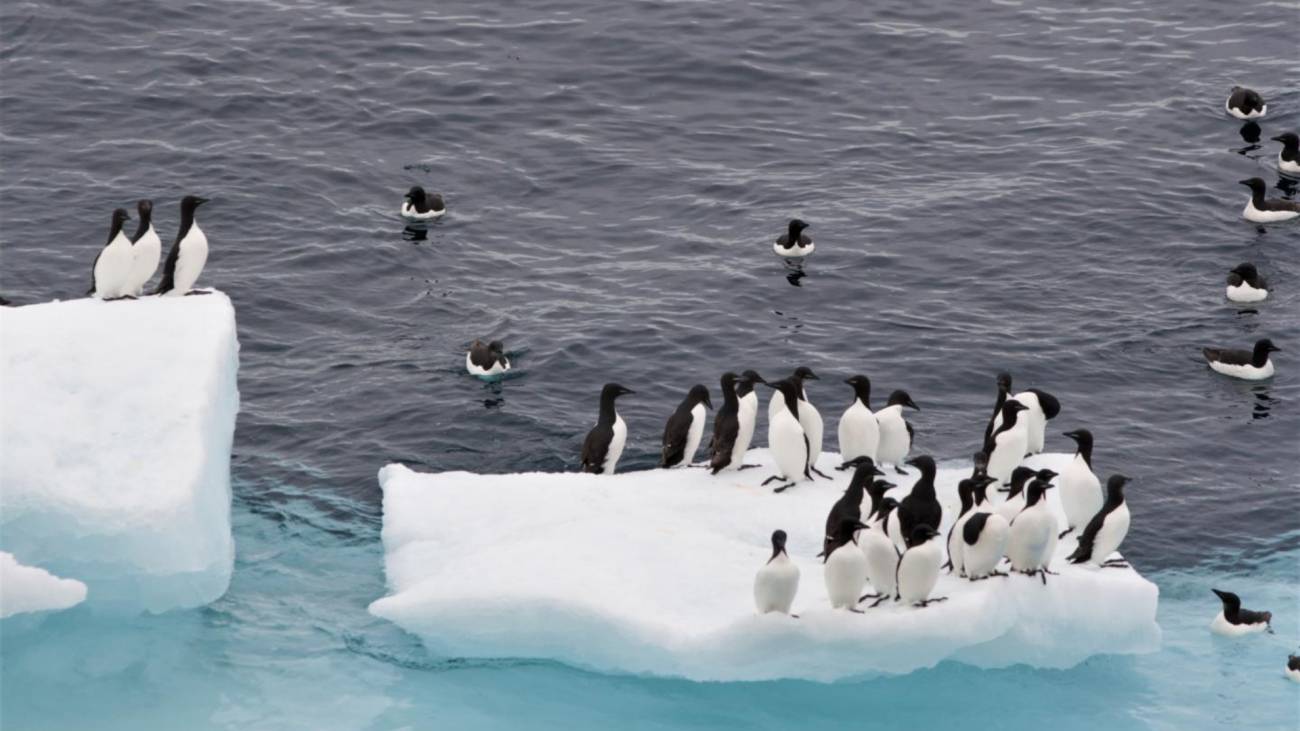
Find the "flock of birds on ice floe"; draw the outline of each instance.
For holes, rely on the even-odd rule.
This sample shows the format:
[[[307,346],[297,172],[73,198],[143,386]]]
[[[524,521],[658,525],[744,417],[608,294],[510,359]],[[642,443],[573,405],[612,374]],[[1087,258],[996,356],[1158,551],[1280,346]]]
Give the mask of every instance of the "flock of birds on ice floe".
[[[896,389],[878,411],[870,406],[871,382],[861,374],[845,379],[855,396],[840,418],[837,436],[843,462],[838,469],[853,471],[847,489],[830,507],[823,530],[823,578],[832,608],[862,613],[888,600],[920,608],[945,599],[932,594],[942,570],[974,582],[1020,574],[1047,582],[1058,541],[1074,532],[1078,543],[1065,560],[1102,569],[1129,565],[1115,555],[1130,528],[1130,513],[1123,494],[1128,477],[1109,475],[1104,490],[1092,467],[1093,436],[1086,428],[1064,432],[1078,447],[1064,473],[1024,466],[1022,460],[1044,449],[1046,423],[1058,415],[1061,404],[1051,395],[1035,388],[1013,394],[1009,373],[997,377],[998,395],[970,476],[959,482],[960,513],[946,536],[938,533],[944,511],[935,494],[936,461],[928,455],[910,457],[913,432],[903,409],[919,409],[906,391]],[[743,462],[755,432],[759,403],[757,385],[774,389],[768,410],[768,443],[777,471],[762,484],[777,482],[778,493],[825,475],[815,465],[823,444],[823,419],[808,398],[804,383],[818,378],[810,368],[800,366],[787,378],[770,382],[751,370],[721,375],[722,405],[715,417],[706,464],[692,465],[703,438],[710,399],[707,387],[695,384],[666,422],[660,467],[704,466],[714,474],[753,467]],[[159,267],[162,243],[152,223],[152,201],[140,200],[136,233],[126,236],[127,210],[114,210],[108,240],[94,260],[90,295],[108,302],[140,298]],[[196,221],[196,211],[207,199],[189,194],[180,201],[180,224],[153,295],[207,294],[195,286],[208,258],[208,240]],[[613,474],[627,440],[627,427],[615,408],[616,399],[633,391],[611,382],[601,389],[598,421],[584,440],[580,460],[583,472]],[[787,532],[778,528],[771,535],[772,554],[754,575],[753,596],[757,612],[790,614],[801,573],[786,551]],[[1249,350],[1205,348],[1202,354],[1213,371],[1239,378],[1258,381],[1274,375],[1272,340],[1262,338]],[[1236,593],[1214,589],[1223,607],[1210,626],[1216,633],[1234,637],[1271,630],[1271,612],[1245,609]],[[1276,223],[1300,217],[1300,202],[1268,197],[1265,180],[1254,177],[1240,181],[1252,192],[1241,215],[1254,223]],[[502,341],[474,341],[465,356],[466,371],[483,379],[501,378],[512,368]],[[1257,303],[1269,297],[1268,285],[1253,263],[1243,262],[1228,272],[1226,298],[1239,303]],[[448,212],[444,198],[415,185],[403,197],[400,216],[414,223],[434,221]],[[1254,126],[1268,112],[1265,100],[1254,90],[1234,86],[1224,106],[1227,113]],[[816,251],[805,221],[794,219],[772,245],[775,255],[804,258]],[[1270,138],[1282,144],[1277,167],[1284,175],[1300,176],[1300,136],[1289,131]],[[915,467],[920,476],[902,500],[884,495],[896,486],[884,478],[887,465],[904,475],[903,464]],[[1049,489],[1058,489],[1066,520],[1063,531],[1044,498]],[[1288,657],[1286,675],[1300,683],[1300,654]]]

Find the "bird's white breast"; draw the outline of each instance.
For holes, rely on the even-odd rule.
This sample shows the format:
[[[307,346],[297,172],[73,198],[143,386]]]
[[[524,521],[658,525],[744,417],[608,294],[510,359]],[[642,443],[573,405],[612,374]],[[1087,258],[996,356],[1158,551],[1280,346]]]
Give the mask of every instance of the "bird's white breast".
[[[850,608],[856,605],[867,580],[867,562],[860,548],[852,541],[838,548],[829,556],[823,567],[827,593],[833,608]]]
[[[401,215],[406,218],[414,220],[429,220],[439,218],[445,213],[446,209],[433,209],[422,213],[416,210],[414,206],[408,201],[404,201],[401,207]]]
[[[175,295],[183,295],[191,291],[204,267],[208,254],[208,240],[196,221],[181,241],[173,278],[174,289],[168,293]]]
[[[901,600],[906,603],[912,603],[927,600],[937,581],[941,562],[941,550],[938,545],[938,541],[933,538],[921,545],[910,548],[903,555],[898,565],[897,590]]]
[[[807,462],[807,451],[804,432],[799,423],[787,409],[780,409],[769,422],[769,446],[779,471],[787,479],[798,481],[804,479],[805,466]]]
[[[1230,102],[1225,102],[1225,110],[1232,116],[1238,119],[1247,120],[1256,119],[1265,116],[1267,109],[1267,104],[1262,105],[1261,109],[1248,113],[1244,113],[1238,108],[1230,106]]]
[[[490,368],[484,368],[474,363],[469,352],[466,352],[466,369],[471,375],[482,378],[495,376],[503,374],[510,369],[509,361],[495,360],[492,364]]]
[[[693,460],[702,438],[706,420],[706,410],[703,404],[697,404],[692,408],[691,415],[692,419],[688,432],[686,445],[681,464],[688,467]]]
[[[1255,207],[1252,197],[1247,203],[1243,211],[1243,216],[1248,220],[1261,223],[1279,222],[1289,220],[1300,216],[1300,212],[1292,211],[1271,211],[1261,210]]]
[[[1300,161],[1289,161],[1282,157],[1282,153],[1279,153],[1278,163],[1279,169],[1281,172],[1294,175],[1300,175]]]
[[[1241,285],[1234,286],[1229,284],[1226,289],[1226,295],[1229,300],[1236,302],[1258,302],[1267,298],[1269,290],[1256,288],[1243,281]]]
[[[1045,566],[1051,557],[1048,550],[1055,535],[1056,527],[1055,520],[1047,509],[1045,502],[1041,501],[1035,505],[1022,511],[1012,520],[1006,554],[1017,570],[1028,570]]]
[[[820,412],[805,399],[801,399],[799,403],[799,422],[809,440],[810,463],[814,465],[822,450],[824,425]]]
[[[1263,367],[1256,367],[1250,364],[1240,365],[1223,363],[1219,361],[1209,360],[1210,367],[1218,373],[1246,380],[1260,380],[1269,378],[1274,375],[1273,361],[1270,357]]]
[[[1113,510],[1106,516],[1101,528],[1095,538],[1090,562],[1099,565],[1118,549],[1126,536],[1130,526],[1131,516],[1126,502]]]
[[[627,434],[627,427],[620,415],[616,414],[611,441],[607,450],[603,467],[604,474],[613,474],[620,458],[625,445]]]
[[[154,274],[158,268],[161,252],[161,241],[151,224],[141,238],[132,245],[132,259],[131,280],[128,288],[130,294],[139,295],[142,291],[145,285]]]
[[[789,614],[798,589],[800,571],[785,553],[781,553],[759,569],[756,575],[753,590],[756,609],[759,613],[778,612]]]
[[[791,247],[787,248],[778,244],[773,245],[774,252],[780,256],[785,257],[797,257],[810,255],[815,249],[815,244],[809,242],[806,246],[797,244]]]
[[[987,518],[975,544],[968,545],[963,542],[963,565],[969,577],[978,578],[985,576],[993,570],[1002,557],[1008,540],[1009,525],[1007,520],[995,513]]]
[[[114,298],[133,293],[129,290],[133,265],[133,250],[130,242],[124,233],[119,232],[104,248],[94,266],[95,295],[102,299]]]
[[[1013,427],[994,436],[994,448],[988,459],[987,474],[1002,483],[1008,482],[1014,469],[1021,463],[1027,450],[1028,437],[1026,423],[1022,420],[1018,420]]]
[[[898,553],[892,541],[880,530],[874,528],[859,533],[860,546],[868,565],[868,577],[875,591],[883,595],[892,595],[896,587],[896,574],[898,562]]]
[[[1232,624],[1227,620],[1222,611],[1220,612],[1211,623],[1211,631],[1224,636],[1235,637],[1267,631],[1268,623],[1244,624]]]
[[[875,413],[879,432],[879,439],[877,449],[877,454],[879,462],[897,465],[906,455],[910,447],[906,423],[901,412],[902,407],[898,405],[884,407]]]
[[[1067,528],[1083,528],[1102,507],[1104,500],[1099,480],[1089,467],[1086,461],[1081,454],[1077,454],[1061,473],[1059,487],[1062,506],[1067,519]]]
[[[861,456],[876,457],[880,436],[878,424],[874,415],[860,400],[855,399],[853,403],[841,417],[838,429],[838,437],[842,460],[848,461]]]

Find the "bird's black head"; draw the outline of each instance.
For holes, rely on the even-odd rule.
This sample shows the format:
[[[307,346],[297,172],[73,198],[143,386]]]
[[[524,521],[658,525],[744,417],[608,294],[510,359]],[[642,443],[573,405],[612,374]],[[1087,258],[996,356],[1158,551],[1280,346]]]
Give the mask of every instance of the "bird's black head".
[[[1270,139],[1283,143],[1286,148],[1293,149],[1300,146],[1300,135],[1290,132],[1285,132]]]
[[[418,186],[412,186],[404,196],[413,203],[424,201],[427,195],[425,191],[422,187],[417,185]]]
[[[919,546],[939,534],[933,527],[926,524],[919,524],[913,528],[906,542],[909,547]]]
[[[721,377],[720,384],[724,393],[734,391],[734,389],[739,377],[733,372],[725,372]]]
[[[919,407],[913,401],[909,394],[905,391],[900,389],[892,392],[887,402],[887,406],[905,406],[920,411]]]
[[[1231,273],[1238,275],[1243,279],[1249,281],[1255,280],[1258,275],[1257,269],[1253,263],[1247,262],[1243,262],[1231,270]]]
[[[112,227],[114,232],[120,231],[125,222],[130,219],[129,215],[126,209],[122,208],[118,208],[113,211],[112,218]]]
[[[923,475],[928,474],[933,475],[936,469],[936,464],[933,458],[928,455],[920,455],[906,461],[907,465],[915,466],[921,471]]]
[[[500,356],[504,354],[504,345],[502,341],[498,340],[493,340],[488,344],[489,352],[495,356]]]
[[[855,457],[844,464],[855,468],[854,481],[857,481],[857,477],[861,474],[864,478],[867,474],[873,475],[881,475],[886,474],[876,466],[873,459],[869,456],[863,456]]]
[[[1011,491],[1010,495],[1014,495],[1022,490],[1027,480],[1035,476],[1036,471],[1025,466],[1018,466],[1013,471],[1010,479]]]
[[[1270,339],[1264,338],[1257,341],[1254,347],[1255,352],[1271,353],[1272,352],[1279,352],[1280,348],[1276,347]]]
[[[1237,182],[1250,188],[1254,197],[1263,197],[1267,190],[1267,184],[1263,179],[1256,177],[1248,178]]]
[[[1093,437],[1090,431],[1086,429],[1078,429],[1062,433],[1068,437],[1075,441],[1082,449],[1085,445],[1091,447],[1093,443]]]
[[[1212,588],[1212,592],[1220,598],[1226,612],[1230,610],[1234,612],[1241,607],[1241,600],[1237,594]]]
[[[194,195],[186,195],[181,201],[181,209],[182,215],[193,214],[196,209],[201,205],[209,201],[209,199]]]
[[[792,219],[788,225],[788,230],[792,238],[797,238],[803,230],[809,227],[809,224],[799,219]]]
[[[771,543],[773,550],[772,559],[782,553],[786,552],[787,535],[785,531],[778,529],[773,532],[771,538]]]
[[[1115,496],[1122,496],[1122,491],[1125,485],[1129,482],[1129,478],[1120,474],[1115,474],[1109,477],[1107,484],[1108,493]]]
[[[997,383],[998,387],[1001,391],[1008,392],[1012,389],[1012,377],[1010,373],[1002,372],[997,375]]]
[[[800,383],[806,380],[819,380],[819,378],[809,367],[801,366],[794,370],[791,378]]]
[[[607,400],[612,401],[622,395],[632,394],[635,392],[616,383],[608,383],[603,386],[601,397],[602,401]]]
[[[975,475],[985,472],[987,468],[989,454],[982,450],[976,452],[972,456],[972,460]]]
[[[690,390],[688,394],[688,398],[692,406],[699,404],[704,404],[707,408],[712,409],[712,405],[710,399],[707,387],[702,384],[696,384]]]
[[[1045,483],[1050,483],[1052,479],[1058,476],[1058,473],[1050,469],[1044,468],[1036,470],[1035,477]]]
[[[1047,489],[1051,488],[1051,484],[1040,479],[1036,479],[1031,482],[1026,490],[1026,505],[1030,506],[1034,505],[1044,498]]]
[[[141,220],[144,220],[151,216],[152,208],[152,201],[148,199],[140,199],[137,204],[137,210]]]
[[[741,376],[742,380],[746,382],[751,386],[762,383],[767,383],[756,371],[747,369],[742,372]]]
[[[1016,413],[1024,411],[1028,409],[1028,407],[1019,401],[1014,399],[1010,399],[1003,405],[1004,414]]]

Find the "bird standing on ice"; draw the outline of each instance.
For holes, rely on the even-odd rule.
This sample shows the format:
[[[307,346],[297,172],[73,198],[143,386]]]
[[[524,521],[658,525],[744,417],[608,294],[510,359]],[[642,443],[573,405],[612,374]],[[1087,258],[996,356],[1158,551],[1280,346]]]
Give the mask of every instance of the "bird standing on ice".
[[[763,486],[779,479],[784,483],[775,488],[773,492],[782,492],[802,480],[812,480],[809,470],[810,442],[800,422],[800,408],[799,389],[793,381],[785,379],[768,385],[776,390],[772,399],[779,402],[778,408],[770,410],[768,434],[769,448],[774,458],[777,474],[764,481]]]
[[[1300,176],[1300,135],[1291,132],[1287,132],[1270,139],[1283,143],[1283,148],[1279,153],[1278,164],[1280,172],[1292,176]]]
[[[950,528],[946,541],[949,572],[961,576],[966,576],[964,565],[964,525],[977,511],[976,495],[978,491],[981,495],[988,485],[994,481],[992,477],[980,476],[960,480],[958,487],[958,493],[961,506],[958,517]]]
[[[1036,475],[1036,471],[1031,468],[1022,465],[1013,471],[1007,496],[1003,503],[999,504],[994,511],[1003,517],[1009,522],[1025,507],[1026,501],[1025,487],[1030,479]]]
[[[932,527],[941,524],[943,511],[935,491],[936,464],[933,458],[927,455],[920,455],[906,463],[917,468],[920,474],[908,495],[901,500],[898,508],[894,511],[888,531],[901,552],[907,548],[906,539],[911,536],[918,525],[928,525]]]
[[[1117,550],[1126,536],[1130,525],[1130,513],[1123,494],[1123,488],[1129,479],[1122,475],[1112,475],[1108,480],[1106,501],[1100,510],[1093,516],[1080,536],[1076,549],[1067,559],[1071,564],[1090,563],[1096,566],[1123,567],[1128,565],[1121,559],[1108,560],[1109,556]]]
[[[907,548],[900,558],[897,571],[897,599],[905,604],[921,607],[927,606],[931,603],[945,601],[946,597],[930,597],[939,575],[942,558],[942,550],[939,545],[938,532],[930,525],[923,524],[913,528],[907,543]]]
[[[867,561],[856,541],[857,532],[867,527],[858,520],[847,518],[838,527],[831,541],[829,551],[823,553],[824,562],[823,575],[828,596],[833,608],[860,612],[856,608],[867,580]]]
[[[816,462],[820,455],[823,447],[824,423],[819,411],[808,400],[805,384],[807,380],[819,380],[818,376],[808,367],[800,366],[794,370],[791,376],[787,379],[795,385],[799,400],[798,416],[800,424],[808,438],[809,450],[809,471],[828,479],[829,477],[816,468]],[[769,421],[774,413],[780,410],[780,401],[775,395],[769,403]]]
[[[1262,96],[1252,89],[1238,86],[1233,86],[1230,95],[1225,102],[1225,110],[1232,116],[1241,120],[1251,120],[1263,117],[1267,111],[1267,105]]]
[[[1024,423],[1026,438],[1026,456],[1043,452],[1044,447],[1046,422],[1056,417],[1060,411],[1060,403],[1053,395],[1039,389],[1026,389],[1028,390],[1006,397],[1020,402],[1027,408],[1020,418]],[[1002,390],[1005,377],[1005,388],[1010,391],[1010,374],[999,374],[999,409],[994,413],[988,433],[995,432],[1002,422],[1002,407],[1005,403]]]
[[[1092,461],[1093,437],[1090,431],[1081,429],[1063,433],[1077,443],[1076,455],[1060,475],[1060,497],[1067,524],[1064,535],[1078,528],[1085,526],[1102,507],[1104,502],[1099,479],[1092,470]]]
[[[754,579],[753,592],[756,610],[760,614],[775,612],[789,614],[798,589],[800,571],[790,558],[786,550],[787,534],[782,530],[775,530],[771,536],[772,554],[768,561],[757,572]]]
[[[1280,351],[1268,338],[1257,341],[1251,351],[1228,349],[1204,348],[1202,352],[1209,366],[1218,373],[1246,380],[1264,380],[1274,375],[1274,366],[1269,353]]]
[[[858,539],[861,550],[867,563],[868,579],[872,586],[877,600],[872,606],[876,606],[885,600],[892,599],[896,593],[899,552],[893,541],[887,532],[887,527],[898,504],[894,498],[885,497],[878,502],[871,516],[867,519],[868,529],[859,533]],[[864,600],[873,596],[867,595],[859,598]]]
[[[505,374],[511,367],[511,363],[504,353],[504,346],[502,341],[494,340],[486,344],[476,338],[471,345],[466,355],[466,368],[469,374],[481,378],[491,378]]]
[[[613,474],[626,442],[627,434],[626,424],[616,410],[614,401],[620,396],[634,393],[632,391],[615,383],[607,383],[602,389],[598,422],[589,432],[584,441],[581,454],[581,469],[585,472],[597,474]]]
[[[1251,197],[1243,210],[1243,217],[1253,222],[1262,223],[1270,223],[1287,221],[1300,216],[1300,203],[1288,200],[1266,198],[1267,184],[1263,179],[1256,177],[1238,181],[1251,189]]]
[[[158,268],[161,252],[161,242],[151,222],[152,204],[151,200],[139,200],[137,206],[139,220],[136,232],[132,238],[132,264],[130,280],[127,289],[130,295],[139,296]]]
[[[1010,530],[1009,522],[999,514],[985,511],[976,511],[963,523],[962,536],[962,562],[967,578],[973,581],[983,580],[992,576],[1006,576],[1005,573],[995,570],[997,565],[1003,557]]]
[[[1003,404],[1002,419],[990,438],[984,445],[983,451],[989,455],[986,470],[988,475],[996,480],[1000,485],[1008,483],[1015,468],[1019,466],[1026,454],[1028,440],[1026,422],[1019,416],[1029,408],[1016,399],[1009,399]]]
[[[130,242],[123,231],[123,226],[130,216],[125,209],[119,208],[113,212],[108,240],[95,259],[92,269],[92,286],[88,294],[103,300],[119,299],[130,295],[129,289],[133,262],[133,254]]]
[[[869,457],[857,457],[850,464],[856,469],[846,490],[829,511],[825,526],[824,551],[829,551],[835,529],[846,519],[851,518],[857,520],[862,520],[862,505],[867,498],[867,490],[875,475],[881,474]]]
[[[773,249],[776,254],[783,257],[797,257],[806,256],[814,252],[815,246],[811,238],[802,232],[810,225],[798,219],[793,219],[789,222],[787,232],[779,237],[773,245]]]
[[[838,427],[838,443],[843,463],[839,469],[846,469],[849,462],[858,457],[863,456],[875,459],[880,436],[878,423],[869,405],[871,383],[865,375],[856,375],[844,381],[854,388],[854,400],[841,416]]]
[[[412,186],[404,197],[401,207],[401,215],[409,220],[424,221],[439,218],[446,212],[445,203],[441,195],[436,193],[430,195],[420,186]]]
[[[662,438],[661,467],[690,466],[703,436],[706,419],[706,408],[712,408],[707,388],[701,384],[695,384],[667,421]]]
[[[1231,270],[1227,278],[1226,296],[1230,301],[1242,303],[1252,303],[1262,301],[1268,297],[1267,282],[1259,275],[1254,263],[1244,262]]]
[[[208,242],[206,236],[200,228],[195,218],[197,208],[209,200],[198,196],[190,195],[183,198],[180,205],[181,220],[176,239],[170,250],[164,265],[163,275],[155,294],[168,295],[186,295],[197,292],[192,289],[205,265],[208,254]]]
[[[739,377],[734,372],[726,372],[721,376],[720,383],[723,402],[715,415],[712,435],[709,446],[710,459],[709,467],[713,475],[725,469],[737,469],[741,464],[744,454],[736,455],[735,449],[740,427],[739,420],[739,400],[736,393],[736,385]]]
[[[1222,609],[1211,624],[1212,631],[1223,636],[1239,636],[1266,631],[1271,632],[1271,611],[1254,611],[1242,608],[1240,597],[1232,592],[1211,589],[1221,599]]]
[[[1006,555],[1015,571],[1031,576],[1039,574],[1046,585],[1046,577],[1057,535],[1057,524],[1045,500],[1045,491],[1052,485],[1036,479],[1027,488],[1026,507],[1011,522],[1006,551]]]
[[[914,430],[903,416],[902,410],[904,406],[920,411],[906,391],[896,389],[890,396],[885,407],[875,413],[879,432],[879,438],[876,455],[877,464],[892,464],[898,474],[907,474],[901,467],[911,449]]]

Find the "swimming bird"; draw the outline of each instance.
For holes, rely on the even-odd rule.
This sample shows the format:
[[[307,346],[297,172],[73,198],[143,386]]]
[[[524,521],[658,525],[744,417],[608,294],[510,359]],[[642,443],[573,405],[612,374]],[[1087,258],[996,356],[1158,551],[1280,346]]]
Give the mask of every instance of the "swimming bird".
[[[1288,678],[1295,682],[1300,683],[1300,655],[1294,654],[1289,654],[1285,672]]]
[[[1026,499],[1024,488],[1028,481],[1037,474],[1036,470],[1022,465],[1013,470],[1006,499],[993,510],[1009,522],[1025,507]]]
[[[97,255],[92,267],[92,285],[87,294],[103,300],[121,299],[130,295],[129,289],[133,260],[133,254],[130,242],[123,231],[123,226],[130,216],[125,209],[117,208],[112,215],[109,236],[106,244]]]
[[[938,500],[935,491],[936,464],[933,458],[927,455],[921,455],[909,460],[907,464],[915,466],[920,474],[908,495],[901,500],[889,527],[889,534],[901,551],[906,549],[906,537],[911,536],[918,525],[936,526],[942,523],[942,506]],[[899,530],[894,529],[895,522]]]
[[[779,399],[782,407],[770,412],[768,431],[769,448],[776,464],[777,473],[761,484],[766,485],[773,481],[780,480],[784,483],[775,488],[773,492],[782,492],[802,480],[812,480],[809,470],[809,440],[800,422],[799,414],[800,408],[799,390],[795,383],[787,378],[777,382],[765,384],[776,390],[773,400]]]
[[[981,510],[975,512],[964,522],[962,532],[962,562],[967,578],[973,581],[983,580],[992,576],[1007,576],[1005,572],[997,571],[996,567],[1003,556],[1009,536],[1010,526],[1008,521],[999,514]]]
[[[1066,529],[1061,536],[1086,525],[1103,506],[1104,500],[1099,479],[1092,469],[1093,435],[1086,428],[1063,433],[1077,443],[1077,450],[1074,457],[1061,474],[1060,485],[1060,497],[1067,524]]]
[[[1261,95],[1249,88],[1234,86],[1231,90],[1230,95],[1225,102],[1225,110],[1233,117],[1243,120],[1250,120],[1262,117],[1267,113],[1267,105]]]
[[[1006,484],[1015,468],[1020,465],[1027,451],[1027,427],[1020,414],[1029,408],[1016,399],[1010,399],[1003,403],[1002,419],[990,438],[984,445],[983,449],[988,455],[987,473],[1001,484]]]
[[[598,421],[585,438],[581,454],[581,468],[583,472],[598,474],[613,474],[626,442],[627,434],[626,424],[616,410],[614,401],[620,396],[635,393],[617,383],[606,383],[601,391]]]
[[[1271,611],[1254,611],[1242,608],[1240,597],[1232,592],[1211,589],[1221,599],[1222,609],[1211,624],[1212,631],[1223,636],[1239,636],[1266,631],[1271,633]]]
[[[787,233],[781,235],[773,245],[773,249],[776,254],[783,257],[794,257],[805,256],[813,253],[815,246],[811,238],[802,232],[810,225],[798,219],[793,219],[789,222]]]
[[[1262,276],[1260,276],[1254,264],[1249,262],[1244,262],[1231,270],[1227,278],[1226,297],[1233,302],[1250,303],[1262,301],[1268,297],[1268,291],[1267,284]]]
[[[1294,176],[1300,176],[1300,135],[1290,132],[1270,138],[1283,144],[1283,148],[1279,153],[1278,163],[1279,169],[1282,173]]]
[[[938,579],[942,557],[937,531],[929,524],[922,524],[914,527],[907,542],[907,548],[900,557],[897,570],[897,578],[896,599],[906,604],[923,608],[932,603],[945,601],[946,597],[930,597]]]
[[[756,610],[760,614],[775,612],[789,614],[798,589],[800,572],[786,551],[787,533],[782,530],[775,530],[771,537],[772,553],[770,558],[756,573],[753,586],[753,592]]]
[[[420,186],[412,186],[405,195],[401,207],[401,215],[408,219],[420,221],[436,219],[442,216],[446,211],[445,203],[442,196],[436,193],[429,194]]]
[[[871,381],[864,375],[856,375],[844,381],[854,388],[854,400],[841,416],[838,427],[838,445],[844,462],[839,469],[846,469],[849,462],[860,455],[875,458],[880,436],[878,423],[869,405]]]
[[[856,469],[844,493],[831,507],[826,520],[824,542],[824,551],[829,551],[835,529],[846,519],[862,520],[862,503],[866,497],[866,490],[874,475],[883,474],[875,466],[870,457],[857,457],[850,464]]]
[[[1281,199],[1266,199],[1267,184],[1262,178],[1252,177],[1238,182],[1249,187],[1251,191],[1251,197],[1243,210],[1243,217],[1253,222],[1262,223],[1270,223],[1290,220],[1300,216],[1300,203],[1293,201]]]
[[[896,389],[890,396],[885,407],[875,413],[880,435],[876,455],[877,464],[892,464],[898,474],[906,474],[901,465],[910,451],[914,432],[912,427],[903,416],[902,411],[904,406],[920,411],[906,391]]]
[[[481,378],[490,378],[502,375],[511,369],[511,363],[504,353],[504,344],[498,340],[493,340],[486,344],[475,338],[466,354],[466,369],[469,374]]]
[[[861,596],[858,601],[863,601],[869,598],[876,598],[875,606],[888,599],[892,599],[896,593],[899,552],[886,530],[891,517],[898,504],[894,498],[884,497],[867,522],[869,528],[858,534],[859,545],[867,563],[868,578],[874,593]]]
[[[708,391],[703,384],[695,384],[667,421],[663,434],[660,466],[669,468],[680,465],[690,465],[702,439],[706,420],[706,408],[712,409]]]
[[[161,251],[161,242],[152,224],[152,201],[143,199],[137,202],[138,218],[137,230],[131,239],[132,247],[132,262],[130,279],[126,289],[129,295],[138,296],[142,293],[145,285],[153,276],[159,266]]]
[[[1129,478],[1116,474],[1108,479],[1106,501],[1100,510],[1093,516],[1080,536],[1078,545],[1066,560],[1075,564],[1088,562],[1096,566],[1124,567],[1128,565],[1121,559],[1108,560],[1109,556],[1117,550],[1126,536],[1130,525],[1130,513],[1123,494],[1123,488]]]
[[[832,608],[860,612],[856,608],[867,580],[867,561],[856,541],[857,532],[867,527],[861,521],[847,518],[837,527],[830,545],[830,551],[824,553],[823,577]]]
[[[1049,567],[1057,537],[1057,523],[1046,502],[1045,492],[1052,485],[1036,478],[1027,489],[1026,507],[1011,521],[1006,550],[1006,554],[1014,571],[1031,576],[1040,575],[1045,586]]]
[[[209,250],[208,240],[196,221],[197,208],[210,200],[194,195],[187,195],[180,202],[181,219],[177,235],[164,264],[163,274],[155,294],[168,295],[185,295],[206,293],[192,289],[205,265]]]
[[[1257,341],[1251,351],[1230,349],[1203,348],[1202,352],[1209,366],[1218,373],[1246,380],[1264,380],[1274,375],[1274,366],[1269,353],[1280,351],[1269,339],[1265,338]]]

